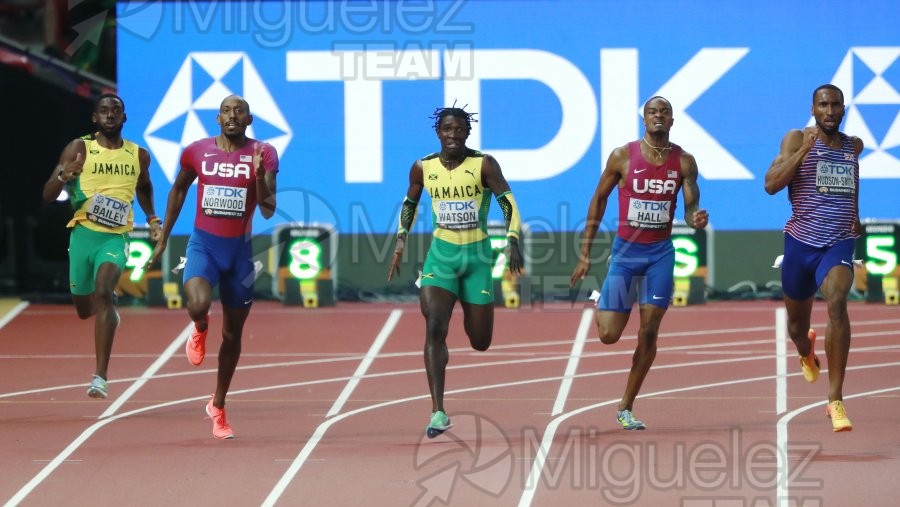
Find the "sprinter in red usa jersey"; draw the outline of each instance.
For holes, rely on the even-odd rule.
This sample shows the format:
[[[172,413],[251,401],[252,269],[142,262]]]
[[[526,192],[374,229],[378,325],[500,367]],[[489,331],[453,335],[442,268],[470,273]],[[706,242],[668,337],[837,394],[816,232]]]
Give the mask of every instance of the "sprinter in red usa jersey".
[[[246,130],[253,120],[248,103],[241,97],[233,95],[223,99],[217,119],[222,131],[217,136],[197,141],[187,147],[181,156],[181,168],[169,194],[161,241],[154,252],[152,262],[157,262],[163,251],[192,183],[197,180],[197,209],[193,231],[188,244],[183,278],[189,316],[196,325],[185,346],[188,359],[194,365],[200,365],[205,355],[213,287],[218,285],[223,312],[222,332],[223,340],[219,350],[216,392],[206,405],[206,411],[213,421],[213,436],[222,439],[234,438],[234,434],[225,417],[224,402],[240,356],[242,331],[253,300],[255,275],[251,239],[251,227],[253,215],[258,205],[264,218],[271,218],[275,211],[276,176],[278,169],[278,155],[271,145],[246,137]]]
[[[699,208],[698,168],[694,157],[669,140],[669,133],[674,121],[671,104],[665,98],[657,96],[647,101],[643,110],[645,133],[642,138],[612,151],[589,206],[579,261],[569,283],[573,286],[588,275],[591,265],[591,247],[606,210],[609,195],[617,187],[619,217],[616,236],[613,241],[608,272],[603,284],[595,318],[601,341],[606,344],[616,343],[621,337],[635,302],[639,305],[641,319],[636,349],[623,397],[618,406],[617,419],[622,428],[629,430],[643,430],[647,426],[632,415],[633,403],[656,355],[658,331],[673,292],[674,248],[671,239],[672,224],[675,214],[678,191],[682,192],[685,206],[684,219],[689,226],[700,229],[708,225],[708,213]]]

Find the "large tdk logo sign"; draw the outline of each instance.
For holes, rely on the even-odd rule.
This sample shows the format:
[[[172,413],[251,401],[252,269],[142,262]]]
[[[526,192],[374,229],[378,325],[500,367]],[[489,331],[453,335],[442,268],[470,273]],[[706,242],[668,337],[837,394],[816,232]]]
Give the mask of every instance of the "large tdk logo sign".
[[[271,95],[249,57],[244,52],[191,52],[185,59],[144,132],[144,138],[153,156],[164,172],[169,181],[173,181],[178,170],[180,155],[184,147],[196,140],[218,134],[220,130],[216,122],[216,117],[222,100],[230,94],[241,95],[249,100],[254,121],[247,131],[247,136],[265,141],[273,145],[280,153],[284,153],[292,137],[291,129]]]
[[[384,180],[383,157],[382,81],[405,80],[442,80],[446,104],[458,97],[467,97],[470,109],[480,111],[481,85],[487,80],[530,79],[543,83],[558,97],[563,114],[557,133],[542,147],[530,149],[505,149],[493,146],[481,147],[480,130],[474,130],[468,144],[474,148],[488,149],[509,167],[507,178],[513,181],[552,179],[580,161],[599,134],[602,154],[640,135],[640,111],[638,50],[634,48],[600,48],[600,99],[579,67],[557,55],[541,50],[464,48],[456,50],[435,51],[427,58],[409,58],[409,50],[387,54],[358,51],[285,51],[286,81],[343,81],[346,106],[344,113],[345,183],[378,183]],[[247,135],[270,142],[284,155],[292,136],[291,129],[246,52],[192,52],[187,55],[146,129],[143,138],[169,180],[173,182],[182,149],[192,141],[218,133],[215,117],[222,99],[232,93],[248,97],[255,120]],[[847,110],[842,130],[863,140],[867,149],[860,155],[861,178],[900,178],[900,47],[854,47],[849,50],[831,81],[844,91]],[[654,94],[663,95],[671,100],[678,123],[678,138],[695,153],[703,153],[700,176],[713,180],[753,180],[755,175],[686,109],[748,55],[750,48],[703,48],[664,82]],[[407,61],[443,63],[414,71],[400,64]],[[385,58],[397,64],[384,66]]]
[[[900,92],[900,47],[854,47],[849,50],[831,81],[845,92],[846,113],[842,131],[858,137],[864,142],[865,149],[860,158],[860,176],[866,178],[900,178]]]

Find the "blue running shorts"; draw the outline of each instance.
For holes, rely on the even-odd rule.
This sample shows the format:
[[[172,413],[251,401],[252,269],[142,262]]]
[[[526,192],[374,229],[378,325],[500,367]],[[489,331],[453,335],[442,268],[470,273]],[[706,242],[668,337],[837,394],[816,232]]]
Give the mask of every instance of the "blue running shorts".
[[[242,236],[232,238],[218,236],[195,228],[188,242],[186,253],[186,263],[183,275],[184,283],[194,277],[201,277],[207,280],[213,288],[219,286],[220,299],[223,305],[236,308],[247,307],[253,303],[255,275],[251,241]]]
[[[818,288],[823,282],[828,273],[834,266],[843,265],[853,272],[853,264],[854,238],[849,238],[827,247],[816,247],[805,244],[786,233],[784,243],[784,254],[781,270],[782,288],[785,295],[794,300],[804,300],[814,296]]]
[[[629,313],[636,300],[642,305],[650,304],[667,309],[673,292],[675,253],[671,239],[647,244],[629,242],[617,236],[613,241],[610,266],[602,287],[598,306],[598,310]]]

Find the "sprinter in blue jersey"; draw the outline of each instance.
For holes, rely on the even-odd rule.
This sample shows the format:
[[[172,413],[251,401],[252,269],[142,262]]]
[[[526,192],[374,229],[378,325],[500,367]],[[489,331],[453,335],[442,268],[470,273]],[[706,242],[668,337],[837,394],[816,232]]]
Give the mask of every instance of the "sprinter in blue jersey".
[[[854,240],[861,231],[858,208],[859,182],[859,155],[863,149],[863,141],[838,131],[845,113],[843,92],[832,84],[817,87],[812,96],[812,114],[815,119],[815,126],[789,131],[782,140],[780,152],[768,170],[765,180],[765,189],[771,196],[787,186],[792,213],[784,229],[785,234],[782,282],[788,319],[788,332],[798,351],[803,375],[808,382],[813,382],[818,378],[820,364],[814,350],[816,334],[810,326],[811,312],[817,289],[821,290],[827,304],[828,320],[825,331],[825,349],[829,370],[829,393],[826,413],[831,419],[834,432],[853,430],[842,401],[842,389],[850,344],[851,332],[847,308],[847,298],[853,282],[853,258]]]

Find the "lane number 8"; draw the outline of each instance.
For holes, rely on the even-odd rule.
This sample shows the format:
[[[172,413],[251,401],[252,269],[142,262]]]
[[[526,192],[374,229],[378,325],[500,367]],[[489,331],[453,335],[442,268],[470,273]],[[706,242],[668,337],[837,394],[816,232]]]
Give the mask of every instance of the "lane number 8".
[[[315,279],[321,270],[321,258],[322,250],[320,245],[313,241],[306,239],[300,239],[291,244],[289,251],[290,255],[290,262],[288,268],[291,274],[298,279]]]

